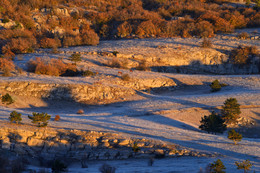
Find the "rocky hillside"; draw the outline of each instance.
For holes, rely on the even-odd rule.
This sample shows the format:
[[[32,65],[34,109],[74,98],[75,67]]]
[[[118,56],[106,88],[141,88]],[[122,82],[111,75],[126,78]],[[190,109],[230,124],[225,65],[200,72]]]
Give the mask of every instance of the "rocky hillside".
[[[33,0],[26,1],[20,0],[2,0],[0,3],[0,47],[1,53],[8,57],[12,57],[18,53],[28,53],[33,52],[37,47],[48,48],[52,48],[82,45],[97,45],[100,39],[131,38],[180,37],[213,37],[219,33],[229,33],[234,31],[234,29],[259,26],[259,1],[253,2],[248,4],[233,2],[218,0],[209,1],[201,0],[189,0],[184,2],[181,0],[174,1],[170,0],[161,1],[157,0],[131,0],[123,1],[121,0],[97,1],[47,0],[49,1]]]
[[[196,151],[192,151],[187,148],[165,142],[144,139],[132,138],[126,138],[117,134],[90,131],[70,130],[50,128],[38,128],[26,125],[13,125],[0,122],[1,126],[0,133],[0,150],[9,150],[21,156],[31,156],[39,160],[33,162],[39,162],[42,164],[48,161],[52,161],[58,158],[63,160],[70,159],[70,161],[93,160],[121,159],[136,158],[163,157],[169,157],[192,156],[198,157],[213,156],[213,154],[203,153]],[[133,150],[134,143],[136,143],[139,150],[135,152]]]

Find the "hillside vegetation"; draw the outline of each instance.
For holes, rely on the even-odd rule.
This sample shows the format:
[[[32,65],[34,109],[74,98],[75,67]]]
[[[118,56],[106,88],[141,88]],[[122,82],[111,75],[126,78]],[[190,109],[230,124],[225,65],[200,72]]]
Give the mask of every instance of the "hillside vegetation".
[[[204,37],[212,37],[218,32],[228,33],[237,28],[256,27],[260,26],[260,20],[259,3],[255,3],[244,5],[234,3],[224,2],[221,0],[188,0],[184,1],[180,0],[99,0],[84,1],[82,0],[13,0],[2,0],[0,4],[0,47],[1,53],[8,57],[12,57],[17,53],[28,53],[33,52],[35,48],[52,48],[82,45],[97,45],[100,39],[129,38],[169,37],[189,37],[193,36]]]

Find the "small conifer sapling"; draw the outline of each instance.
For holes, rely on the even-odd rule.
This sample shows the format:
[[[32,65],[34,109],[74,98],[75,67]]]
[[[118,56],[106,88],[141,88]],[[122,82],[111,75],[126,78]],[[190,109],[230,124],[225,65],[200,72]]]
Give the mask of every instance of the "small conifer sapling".
[[[223,163],[219,158],[218,160],[211,164],[210,167],[210,173],[225,173],[225,170],[226,168]]]
[[[211,91],[214,92],[220,91],[222,86],[221,85],[219,81],[217,80],[215,80],[211,83],[210,88],[211,86]]]
[[[229,132],[228,130],[228,139],[233,140],[233,141],[236,146],[237,142],[241,141],[242,137],[242,135],[237,132],[233,129],[232,128]]]
[[[17,124],[21,122],[22,121],[21,114],[22,113],[17,113],[16,111],[12,111],[10,114],[9,120],[11,121],[9,122],[16,122]]]
[[[246,160],[242,162],[235,162],[236,167],[237,165],[237,169],[241,170],[239,169],[244,170],[244,173],[247,173],[249,170],[250,172],[250,170],[252,166],[252,165],[249,160]]]

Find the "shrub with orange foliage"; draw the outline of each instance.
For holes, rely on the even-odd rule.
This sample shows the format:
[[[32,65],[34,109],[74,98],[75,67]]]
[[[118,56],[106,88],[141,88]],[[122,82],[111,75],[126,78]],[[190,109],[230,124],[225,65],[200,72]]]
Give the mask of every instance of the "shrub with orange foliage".
[[[59,121],[60,120],[60,116],[59,115],[55,115],[54,121]]]
[[[45,60],[39,57],[36,57],[35,60],[30,60],[27,65],[28,71],[33,72],[37,74],[41,74],[55,76],[59,76],[63,74],[68,70],[76,72],[77,70],[75,65],[68,63],[67,64],[62,62],[62,60],[58,59]]]
[[[242,28],[246,26],[247,25],[247,21],[243,15],[242,15],[237,11],[236,11],[232,13],[228,12],[224,15],[225,20],[229,21],[230,24],[235,28]]]
[[[15,66],[12,60],[5,58],[0,58],[0,71],[2,71],[4,76],[10,76],[10,72],[15,70]]]
[[[81,37],[79,36],[68,35],[64,36],[62,43],[63,46],[65,47],[72,46],[76,46],[81,44]]]
[[[21,30],[19,29],[15,30],[0,30],[0,39],[6,40],[4,45],[2,45],[2,53],[5,53],[3,54],[10,52],[10,51],[14,53],[29,53],[33,51],[33,49],[36,45],[36,40],[32,33],[33,32],[31,32],[27,30]]]
[[[209,38],[214,36],[214,28],[213,26],[210,22],[206,21],[198,21],[200,22],[196,23],[196,25],[195,29],[194,34],[201,37],[209,37]]]
[[[254,15],[250,18],[249,25],[249,26],[254,27],[259,27],[260,25],[260,11]]]
[[[55,36],[59,38],[63,46],[92,45],[97,45],[99,42],[99,37],[107,39],[115,37],[126,38],[131,38],[135,34],[141,38],[150,37],[170,37],[177,36],[188,37],[192,36],[207,37],[212,37],[217,32],[232,32],[234,28],[240,28],[248,26],[256,27],[260,25],[260,13],[257,8],[239,7],[235,7],[224,3],[225,0],[189,0],[185,1],[181,0],[109,0],[103,1],[94,0],[90,1],[76,0],[18,0],[0,0],[0,18],[9,20],[16,21],[17,25],[13,27],[14,31],[10,30],[0,30],[0,48],[6,56],[11,57],[12,53],[25,53],[30,52],[35,48],[40,47],[47,48],[58,47],[59,43]],[[57,12],[57,8],[65,8],[69,11],[73,8],[78,10],[66,15],[62,15]],[[36,30],[36,21],[32,17],[36,13],[40,14],[45,13]],[[56,27],[61,28],[65,33],[53,32]],[[21,32],[26,33],[30,32],[29,35],[22,36]],[[36,12],[35,9],[42,9]]]
[[[86,45],[98,45],[99,43],[99,36],[93,31],[95,30],[90,29],[92,30],[85,31],[81,33],[81,44]]]
[[[160,31],[158,27],[157,29],[157,26],[154,25],[152,21],[148,20],[150,21],[145,21],[141,23],[140,22],[140,26],[139,24],[136,31],[136,35],[137,35],[142,38],[143,37],[151,37],[151,36],[153,37],[157,35]]]
[[[77,114],[84,114],[84,110],[83,109],[79,109],[77,112]]]
[[[61,46],[61,43],[59,39],[47,38],[43,38],[39,41],[40,43],[40,47],[45,48],[56,48]]]
[[[123,38],[127,37],[128,35],[129,37],[132,32],[132,28],[130,24],[126,21],[124,22],[117,27],[117,36]]]
[[[252,46],[241,46],[241,45],[236,48],[234,48],[231,52],[230,56],[229,57],[229,61],[234,64],[245,65],[250,63],[250,60],[259,54],[257,48],[258,47]]]

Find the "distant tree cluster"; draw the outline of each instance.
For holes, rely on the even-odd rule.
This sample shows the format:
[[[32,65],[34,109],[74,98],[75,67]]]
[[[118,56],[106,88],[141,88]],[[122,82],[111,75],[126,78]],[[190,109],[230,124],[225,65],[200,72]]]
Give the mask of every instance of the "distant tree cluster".
[[[205,169],[206,170],[200,169],[199,173],[226,173],[226,168],[223,162],[219,159],[218,159],[212,163],[209,164]],[[235,164],[239,170],[244,170],[244,173],[246,173],[250,171],[252,166],[253,166],[251,162],[248,160],[244,160],[246,161],[239,162],[235,162]]]
[[[209,133],[223,133],[226,129],[226,125],[224,124],[225,120],[222,119],[221,115],[216,114],[218,113],[212,112],[209,116],[205,116],[201,119],[200,123],[202,124],[199,127],[200,129],[208,132]]]
[[[219,32],[232,32],[235,28],[256,27],[260,26],[259,0],[257,0],[254,8],[249,6],[253,4],[249,1],[246,2],[246,6],[235,7],[230,5],[222,5],[228,1],[216,0],[207,1],[205,0],[174,0],[176,1],[168,0],[113,0],[101,1],[95,0],[91,1],[53,0],[11,0],[0,0],[0,18],[2,23],[15,22],[10,28],[0,30],[0,49],[2,53],[9,57],[14,55],[14,53],[29,53],[34,51],[34,49],[39,47],[46,48],[52,48],[82,45],[97,45],[100,38],[104,39],[119,38],[126,38],[167,37],[173,37],[177,36],[186,37],[196,36],[201,37],[212,37]],[[60,13],[57,9],[62,7],[65,13]],[[70,11],[72,7],[77,10]],[[81,7],[77,9],[74,7]]]
[[[214,134],[218,133],[222,133],[227,129],[227,125],[236,122],[239,117],[240,112],[241,114],[240,107],[240,106],[235,98],[230,98],[225,101],[220,114],[218,114],[213,111],[210,115],[202,117],[200,122],[201,124],[199,127],[200,129],[205,131],[209,133],[214,133]],[[233,141],[235,145],[242,139],[242,135],[237,132],[233,129],[232,129],[228,131],[228,139],[232,140]]]
[[[37,127],[46,127],[48,125],[48,121],[49,121],[51,117],[52,116],[46,113],[39,113],[33,112],[31,117],[29,114],[28,117],[32,122],[32,123],[37,125]],[[22,114],[15,111],[12,111],[9,116],[9,119],[11,123],[15,122],[16,124],[20,124],[22,121]],[[54,119],[54,121],[58,121],[60,120],[60,116],[58,115],[56,115]]]

